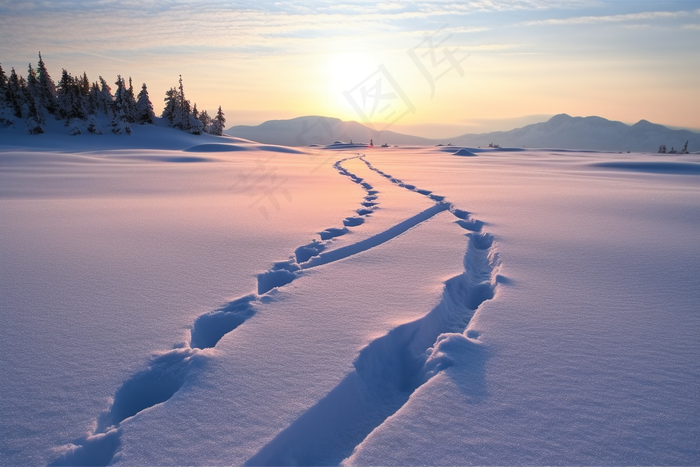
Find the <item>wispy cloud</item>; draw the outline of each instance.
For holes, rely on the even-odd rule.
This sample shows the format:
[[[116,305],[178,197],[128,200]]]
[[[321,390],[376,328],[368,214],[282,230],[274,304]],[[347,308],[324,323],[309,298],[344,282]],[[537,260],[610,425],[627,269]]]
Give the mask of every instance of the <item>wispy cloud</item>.
[[[530,25],[561,25],[584,24],[607,23],[634,22],[668,19],[686,18],[700,15],[700,10],[692,11],[660,11],[600,16],[584,16],[556,19],[549,19],[530,21],[523,24]]]

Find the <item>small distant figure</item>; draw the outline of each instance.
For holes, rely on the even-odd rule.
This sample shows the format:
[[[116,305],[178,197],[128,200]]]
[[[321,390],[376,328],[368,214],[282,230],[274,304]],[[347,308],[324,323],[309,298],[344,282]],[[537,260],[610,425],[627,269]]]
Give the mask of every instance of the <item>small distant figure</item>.
[[[373,139],[370,139],[370,147],[373,147]]]
[[[353,144],[352,138],[351,140],[350,138],[350,143],[348,144]]]
[[[677,152],[674,148],[673,146],[670,151],[667,152],[670,154],[676,154]]]

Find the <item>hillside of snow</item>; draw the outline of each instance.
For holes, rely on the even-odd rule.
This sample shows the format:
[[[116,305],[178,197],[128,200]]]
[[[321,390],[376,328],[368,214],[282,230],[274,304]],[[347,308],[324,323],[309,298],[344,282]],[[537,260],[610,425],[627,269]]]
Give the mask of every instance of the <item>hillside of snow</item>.
[[[227,137],[194,135],[161,126],[133,125],[132,135],[67,135],[60,125],[39,136],[0,128],[0,316],[5,350],[0,358],[0,465],[325,465],[696,464],[700,463],[700,314],[696,303],[700,302],[700,156],[546,150],[492,150],[475,147],[368,148],[342,144],[294,148]]]

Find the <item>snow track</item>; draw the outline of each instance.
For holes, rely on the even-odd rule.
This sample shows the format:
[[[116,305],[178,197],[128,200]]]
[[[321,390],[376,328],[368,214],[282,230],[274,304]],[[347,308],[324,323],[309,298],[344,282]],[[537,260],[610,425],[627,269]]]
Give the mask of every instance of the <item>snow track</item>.
[[[494,296],[498,259],[492,249],[493,239],[489,234],[468,233],[469,245],[464,260],[465,272],[446,281],[441,300],[437,306],[420,319],[398,326],[385,335],[373,341],[361,351],[354,364],[355,370],[344,378],[330,393],[283,431],[250,460],[246,465],[336,465],[351,454],[353,450],[370,433],[404,405],[415,390],[450,363],[441,353],[440,348],[444,341],[457,339],[468,340],[463,334],[477,307],[484,301]]]
[[[256,292],[232,301],[195,319],[190,332],[190,341],[153,357],[147,368],[130,376],[117,390],[109,409],[97,417],[93,432],[64,447],[62,455],[49,465],[106,465],[112,462],[121,445],[121,422],[147,409],[168,400],[186,384],[193,366],[200,365],[206,357],[205,349],[214,348],[220,340],[255,315],[257,305],[265,302],[270,291],[288,284],[305,274],[306,270],[330,264],[375,248],[447,210],[455,216],[455,223],[466,230],[468,241],[462,273],[446,281],[440,302],[421,318],[398,326],[362,349],[354,363],[354,369],[327,395],[281,432],[248,461],[247,465],[323,465],[340,463],[377,427],[404,405],[415,390],[451,363],[440,350],[444,342],[456,339],[470,340],[464,333],[475,311],[483,301],[494,298],[499,262],[492,235],[480,232],[484,224],[432,192],[403,182],[371,165],[364,157],[359,155],[337,161],[333,167],[367,192],[355,214],[344,219],[341,227],[332,227],[318,233],[320,238],[297,248],[289,259],[275,263],[269,270],[258,275]],[[360,226],[381,207],[379,193],[372,184],[343,167],[342,163],[350,159],[359,159],[370,169],[396,185],[427,197],[434,205],[367,238],[332,249],[336,239],[350,233],[350,228]]]
[[[344,250],[364,251],[361,244],[374,242],[397,231],[402,232],[447,209],[458,219],[454,222],[469,232],[467,236],[469,241],[464,259],[464,272],[446,281],[439,304],[423,317],[395,328],[385,335],[369,343],[359,354],[354,364],[355,370],[349,374],[325,397],[284,430],[248,461],[245,465],[337,465],[352,454],[353,450],[375,429],[404,405],[414,391],[441,370],[452,364],[441,349],[457,340],[469,341],[472,345],[479,345],[464,334],[475,311],[483,301],[494,297],[500,263],[492,235],[481,232],[484,223],[472,218],[468,212],[456,208],[443,197],[407,184],[373,167],[365,158],[360,158],[368,167],[399,186],[426,196],[437,202],[433,207],[363,242],[335,250],[326,254],[311,259],[307,264],[311,267],[346,257]]]

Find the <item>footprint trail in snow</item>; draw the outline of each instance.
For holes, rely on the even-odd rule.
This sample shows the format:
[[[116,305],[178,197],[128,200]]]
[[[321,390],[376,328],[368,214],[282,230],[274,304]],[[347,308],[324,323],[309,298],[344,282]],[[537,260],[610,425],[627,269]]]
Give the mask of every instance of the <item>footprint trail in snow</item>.
[[[467,231],[468,244],[462,273],[446,281],[440,301],[436,307],[419,319],[396,327],[385,335],[374,340],[361,350],[354,364],[354,371],[347,375],[333,390],[280,433],[248,461],[245,465],[337,465],[350,456],[368,435],[403,406],[415,390],[439,372],[452,364],[449,354],[450,347],[479,344],[464,334],[474,313],[481,303],[494,297],[500,264],[492,235],[480,232],[485,224],[472,218],[468,212],[455,207],[442,196],[406,183],[374,167],[362,156],[361,160],[371,169],[398,186],[425,196],[435,202],[434,206],[411,219],[431,216],[448,209],[456,218],[455,223]]]
[[[215,347],[222,338],[236,329],[256,313],[256,304],[270,299],[268,293],[301,277],[306,270],[338,261],[374,248],[425,222],[441,212],[448,210],[456,217],[456,223],[467,230],[468,243],[463,273],[446,281],[440,303],[422,318],[399,326],[369,344],[361,351],[354,364],[355,370],[325,397],[279,434],[248,461],[249,465],[303,464],[308,465],[337,464],[350,455],[353,449],[374,429],[404,405],[417,388],[450,363],[444,351],[450,341],[467,338],[462,334],[480,303],[494,297],[499,261],[494,249],[492,236],[481,232],[484,223],[471,218],[468,212],[456,208],[443,197],[403,182],[373,166],[360,155],[336,161],[334,168],[362,188],[366,194],[355,214],[342,220],[342,224],[319,232],[319,238],[297,248],[289,259],[275,263],[269,270],[258,275],[257,292],[238,298],[217,309],[199,316],[192,325],[189,343],[156,355],[145,370],[132,374],[118,389],[108,410],[98,416],[94,431],[63,448],[65,452],[49,465],[107,465],[113,460],[121,445],[121,423],[146,409],[167,401],[185,384],[192,369],[207,357],[201,350]],[[432,206],[371,236],[334,248],[336,242],[364,223],[381,207],[379,193],[372,184],[343,167],[343,162],[358,158],[370,169],[398,186],[425,196],[432,202]]]

